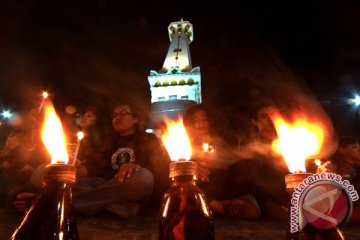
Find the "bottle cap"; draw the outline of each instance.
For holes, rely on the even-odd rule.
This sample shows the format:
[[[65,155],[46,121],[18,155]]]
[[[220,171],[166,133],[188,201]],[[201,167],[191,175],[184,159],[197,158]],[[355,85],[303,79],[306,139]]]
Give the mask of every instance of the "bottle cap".
[[[171,178],[179,176],[195,176],[196,174],[197,167],[197,163],[192,161],[179,161],[177,162],[172,162],[169,166],[169,173],[170,171],[169,177]]]
[[[69,183],[75,183],[76,177],[76,175],[75,166],[67,164],[48,164],[45,168],[43,179],[45,182],[48,181],[55,181]]]
[[[289,174],[285,175],[285,180],[286,188],[288,192],[293,192],[295,187],[296,187],[306,178],[314,174],[309,173],[305,173],[301,172],[303,173],[297,173]]]

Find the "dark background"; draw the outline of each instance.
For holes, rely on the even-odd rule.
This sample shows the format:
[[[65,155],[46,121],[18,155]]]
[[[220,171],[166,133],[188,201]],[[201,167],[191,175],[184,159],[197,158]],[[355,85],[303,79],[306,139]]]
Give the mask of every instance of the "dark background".
[[[80,109],[89,104],[103,105],[110,109],[118,99],[123,98],[140,103],[146,111],[150,103],[150,93],[147,78],[150,70],[159,70],[162,66],[169,44],[167,27],[171,21],[178,21],[182,17],[194,25],[194,42],[190,45],[193,67],[201,66],[204,102],[225,106],[226,111],[239,114],[256,98],[263,95],[273,95],[284,100],[298,101],[298,92],[320,103],[333,120],[336,128],[344,134],[356,134],[360,131],[357,126],[358,110],[346,102],[358,89],[360,60],[360,3],[356,1],[253,1],[219,1],[213,2],[202,0],[164,1],[119,1],[115,0],[63,1],[14,1],[0,4],[0,106],[19,111],[25,111],[40,104],[42,89],[49,90],[55,103],[60,110],[71,103]]]

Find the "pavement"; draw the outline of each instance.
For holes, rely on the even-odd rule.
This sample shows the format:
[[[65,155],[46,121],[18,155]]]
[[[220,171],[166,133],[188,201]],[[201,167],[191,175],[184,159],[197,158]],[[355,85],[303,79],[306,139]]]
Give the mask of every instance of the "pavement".
[[[158,239],[158,226],[157,213],[152,212],[140,216],[123,219],[110,213],[103,213],[94,217],[78,217],[78,228],[81,240],[115,240],[119,239],[126,240],[154,240]],[[286,224],[278,223],[267,219],[263,219],[256,221],[249,221],[237,219],[231,219],[220,217],[215,217],[215,232],[217,240],[233,240],[240,239],[244,240],[269,239],[285,239],[286,228]],[[15,229],[21,221],[22,216],[4,209],[0,209],[0,240],[9,239]],[[360,239],[360,231],[359,224],[349,224],[343,229],[347,240],[351,240]]]

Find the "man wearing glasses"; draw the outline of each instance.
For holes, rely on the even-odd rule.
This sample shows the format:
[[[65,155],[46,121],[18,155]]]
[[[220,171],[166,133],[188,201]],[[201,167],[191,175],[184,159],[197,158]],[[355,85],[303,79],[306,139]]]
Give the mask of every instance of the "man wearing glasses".
[[[114,131],[114,135],[111,142],[104,153],[104,159],[109,162],[101,175],[92,180],[91,184],[77,184],[74,190],[74,205],[77,212],[88,215],[93,215],[105,209],[122,217],[127,217],[133,215],[137,215],[140,210],[149,199],[154,203],[159,203],[159,201],[169,185],[168,172],[169,156],[159,140],[155,135],[144,132],[141,128],[141,119],[135,107],[129,103],[121,103],[114,108],[112,116],[112,123]]]

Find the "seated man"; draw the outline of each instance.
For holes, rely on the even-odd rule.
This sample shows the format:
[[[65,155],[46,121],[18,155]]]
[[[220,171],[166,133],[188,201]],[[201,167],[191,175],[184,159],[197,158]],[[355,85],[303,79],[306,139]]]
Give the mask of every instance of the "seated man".
[[[277,138],[276,130],[271,119],[271,112],[277,109],[273,103],[268,101],[254,103],[251,110],[250,121],[254,128],[253,136],[247,142],[242,144],[239,149],[239,156],[241,159],[231,167],[233,181],[239,186],[236,188],[245,193],[253,194],[259,202],[261,208],[264,215],[282,222],[286,223],[288,220],[287,206],[289,201],[289,197],[286,192],[284,177],[289,171],[284,160],[272,151],[272,141]]]
[[[151,196],[155,199],[159,199],[165,191],[169,185],[168,172],[168,165],[170,161],[165,149],[155,135],[146,133],[140,130],[140,121],[139,116],[135,108],[130,103],[122,103],[115,108],[112,115],[112,122],[115,132],[111,142],[107,148],[104,155],[104,159],[106,163],[105,167],[95,176],[79,179],[73,190],[74,206],[75,210],[79,213],[87,215],[93,215],[105,209],[122,217],[126,217],[130,215],[136,215],[140,209]]]
[[[237,146],[237,139],[226,132],[225,129],[219,129],[220,122],[225,123],[218,118],[215,119],[219,122],[216,126],[212,120],[211,112],[205,105],[196,105],[188,109],[184,117],[184,123],[189,135],[193,150],[193,160],[198,163],[198,169],[197,176],[199,180],[199,187],[203,190],[207,197],[209,202],[209,206],[211,210],[218,214],[225,215],[231,217],[239,217],[247,219],[254,219],[258,218],[260,214],[260,210],[255,199],[250,195],[243,196],[237,195],[228,179],[229,173],[229,168],[235,161],[235,157],[234,150]]]

